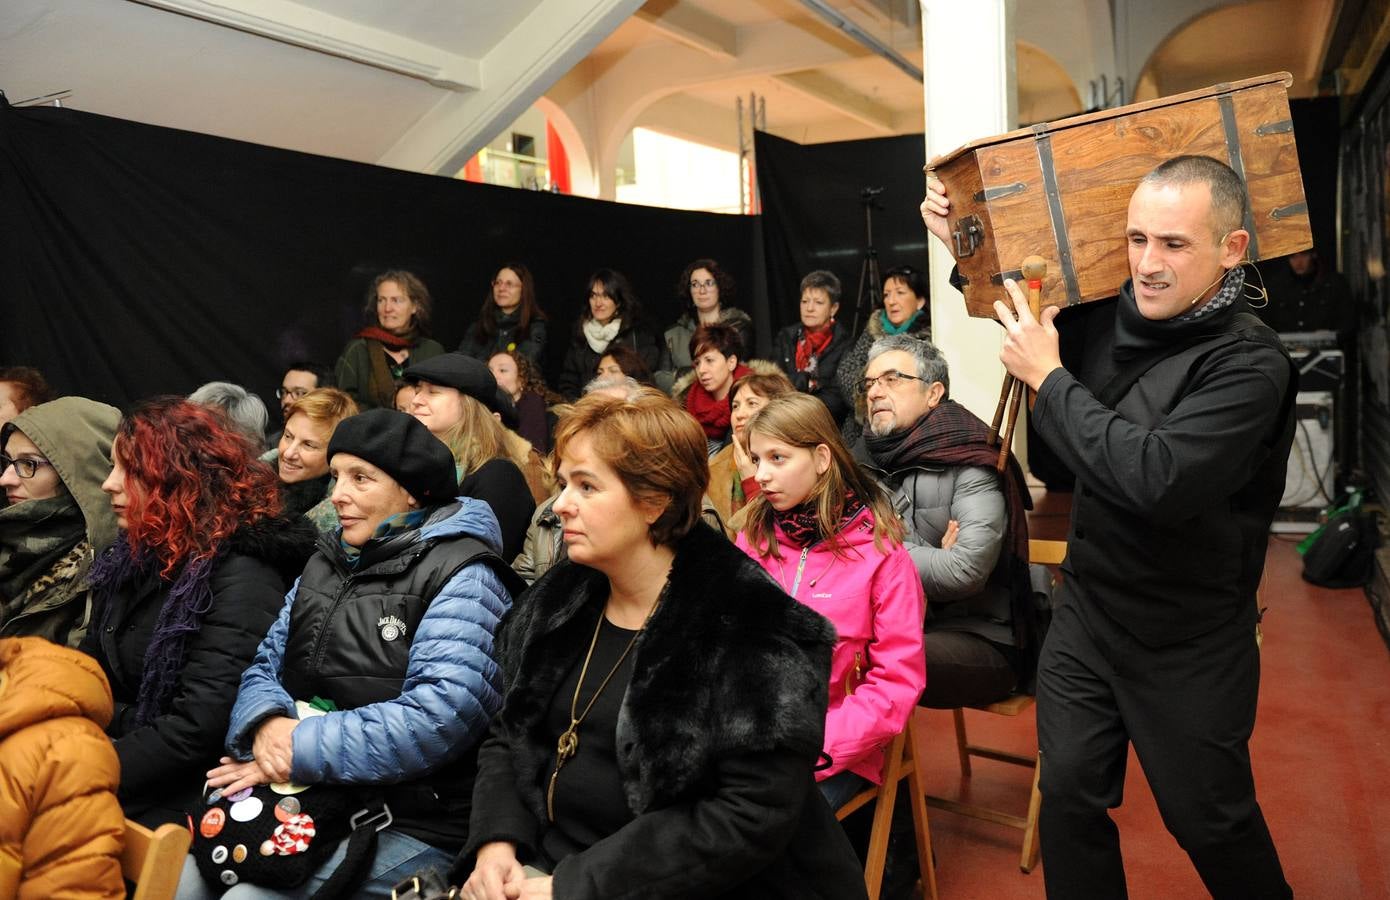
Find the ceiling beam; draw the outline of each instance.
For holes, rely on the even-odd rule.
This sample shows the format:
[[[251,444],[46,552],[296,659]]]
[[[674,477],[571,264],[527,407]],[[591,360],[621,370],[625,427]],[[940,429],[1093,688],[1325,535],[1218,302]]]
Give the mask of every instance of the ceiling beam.
[[[893,114],[889,108],[851,89],[820,71],[807,70],[775,76],[773,80],[780,85],[828,107],[837,113],[885,134],[895,133]]]
[[[594,48],[635,12],[641,0],[587,0],[582,4],[569,0],[543,0],[490,50],[482,62],[488,85],[479,91],[447,95],[419,120],[378,160],[378,164],[410,170],[453,175],[466,161],[541,97],[555,82],[586,58]]]
[[[738,51],[737,30],[735,26],[682,0],[649,0],[635,13],[635,17],[666,37],[725,61],[734,61]]]
[[[238,0],[235,6],[215,0],[135,0],[142,4],[425,81],[438,87],[459,92],[473,91],[482,87],[481,64],[477,59],[447,52],[437,47],[325,13],[285,0]]]

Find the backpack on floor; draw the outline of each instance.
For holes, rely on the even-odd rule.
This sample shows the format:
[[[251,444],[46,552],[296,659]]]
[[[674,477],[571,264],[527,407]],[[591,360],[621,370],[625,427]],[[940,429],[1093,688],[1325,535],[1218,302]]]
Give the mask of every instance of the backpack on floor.
[[[1374,568],[1375,552],[1378,542],[1378,528],[1375,514],[1364,511],[1358,503],[1334,514],[1322,529],[1308,541],[1304,550],[1304,566],[1302,577],[1310,583],[1327,588],[1345,588],[1362,586],[1368,583]]]

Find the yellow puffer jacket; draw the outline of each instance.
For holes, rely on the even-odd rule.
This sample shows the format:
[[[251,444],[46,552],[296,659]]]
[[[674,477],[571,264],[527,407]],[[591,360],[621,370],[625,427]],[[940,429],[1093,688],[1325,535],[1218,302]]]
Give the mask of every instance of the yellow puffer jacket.
[[[111,691],[97,663],[85,655],[38,637],[0,639],[0,898],[85,900],[89,898],[123,898],[125,894],[120,865],[125,819],[115,795],[120,769],[113,747],[103,731],[113,711]]]

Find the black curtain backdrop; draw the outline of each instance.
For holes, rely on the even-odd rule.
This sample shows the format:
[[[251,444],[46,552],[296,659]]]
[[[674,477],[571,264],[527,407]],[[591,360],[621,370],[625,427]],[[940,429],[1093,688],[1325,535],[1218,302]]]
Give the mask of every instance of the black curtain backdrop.
[[[874,236],[881,272],[898,265],[910,265],[923,270],[927,268],[927,235],[918,212],[924,193],[924,140],[921,134],[803,146],[762,132],[754,133],[757,179],[762,203],[763,237],[770,309],[777,328],[799,320],[799,282],[806,273],[819,268],[832,271],[842,280],[843,292],[839,320],[851,322],[867,243],[864,209],[860,198],[864,188],[883,188],[873,212]],[[880,298],[874,297],[874,306],[881,306]]]
[[[767,321],[757,224],[755,218],[666,210],[461,182],[113,119],[69,109],[14,109],[0,101],[0,290],[6,314],[0,329],[0,364],[38,366],[60,392],[85,395],[124,407],[156,393],[184,393],[209,380],[237,381],[262,396],[275,416],[273,394],[286,363],[301,357],[331,365],[360,324],[365,289],[384,268],[408,268],[423,278],[434,298],[433,336],[451,350],[476,316],[496,269],[508,259],[528,265],[536,276],[539,300],[551,317],[547,372],[556,374],[577,315],[587,300],[587,277],[595,267],[613,267],[630,276],[657,333],[677,317],[675,282],[687,261],[708,255],[721,261],[740,283],[739,305]]]

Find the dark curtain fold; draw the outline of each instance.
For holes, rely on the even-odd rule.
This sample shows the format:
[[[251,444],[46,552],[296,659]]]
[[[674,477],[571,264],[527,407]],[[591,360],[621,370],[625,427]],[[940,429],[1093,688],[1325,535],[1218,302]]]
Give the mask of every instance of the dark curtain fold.
[[[63,392],[81,394],[123,406],[156,393],[183,393],[214,378],[239,382],[270,402],[285,364],[302,356],[331,364],[358,325],[365,288],[380,270],[404,267],[421,276],[434,296],[433,336],[451,350],[475,317],[498,265],[518,259],[534,271],[540,302],[551,317],[546,373],[556,375],[575,319],[587,300],[587,277],[596,267],[614,267],[631,277],[657,333],[678,316],[674,285],[685,263],[699,256],[715,256],[740,281],[740,305],[766,318],[755,218],[634,206],[462,182],[130,122],[67,109],[14,109],[0,101],[0,294],[6,314],[0,327],[0,365],[34,364]]]
[[[776,328],[798,321],[799,285],[802,276],[815,269],[828,269],[840,278],[844,293],[838,318],[850,325],[867,244],[862,189],[883,187],[873,214],[874,240],[882,272],[900,264],[927,269],[927,236],[918,211],[926,188],[923,173],[925,149],[922,134],[811,145],[801,145],[761,132],[755,132],[756,171],[762,207],[764,255],[766,260],[770,309]]]

